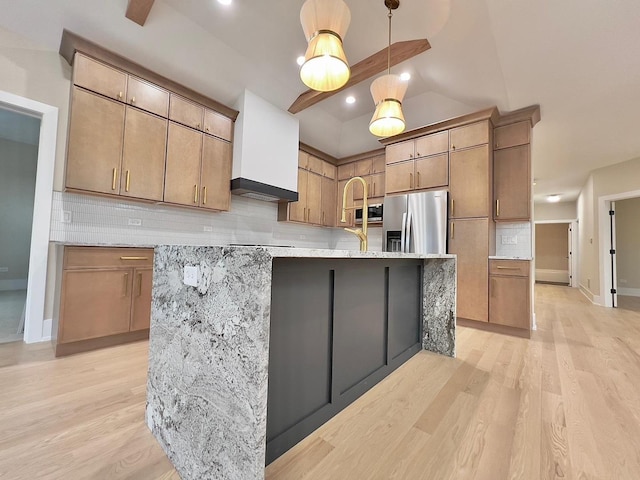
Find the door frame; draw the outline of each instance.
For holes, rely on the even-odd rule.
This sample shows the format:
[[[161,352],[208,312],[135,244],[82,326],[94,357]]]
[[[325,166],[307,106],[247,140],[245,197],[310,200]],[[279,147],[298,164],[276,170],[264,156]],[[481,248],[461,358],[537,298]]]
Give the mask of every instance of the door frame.
[[[579,270],[578,237],[578,219],[567,219],[565,220],[546,220],[534,221],[534,238],[535,236],[535,225],[540,224],[569,224],[571,228],[572,232],[571,240],[572,242],[570,258],[571,266],[571,270],[570,287],[574,288],[578,287]],[[532,248],[535,256],[535,242]],[[534,279],[535,277],[535,264],[534,266]]]
[[[614,273],[612,269],[610,252],[611,246],[611,236],[609,212],[611,202],[640,197],[640,190],[602,196],[598,197],[597,203],[598,207],[599,243],[599,259],[598,259],[600,275],[600,292],[601,305],[608,307],[613,307],[613,300],[612,296],[609,292],[613,287],[612,277]]]
[[[41,119],[39,139],[33,216],[28,274],[24,332],[24,342],[33,343],[49,340],[51,336],[51,319],[45,322],[44,315],[50,230],[53,184],[57,139],[58,117],[58,108],[4,91],[0,90],[0,108],[7,109]]]

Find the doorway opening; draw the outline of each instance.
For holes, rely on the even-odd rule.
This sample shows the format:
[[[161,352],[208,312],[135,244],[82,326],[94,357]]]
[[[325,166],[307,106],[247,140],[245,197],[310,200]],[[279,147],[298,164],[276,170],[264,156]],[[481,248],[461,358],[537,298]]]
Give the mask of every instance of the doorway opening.
[[[23,339],[26,308],[29,262],[32,228],[40,127],[40,118],[4,108],[0,108],[0,191],[0,274],[0,343],[15,341]]]
[[[611,248],[612,256],[612,307],[640,312],[640,220],[638,216],[640,209],[640,196],[611,202],[612,206],[610,211],[615,213],[611,215],[612,223],[612,244]]]
[[[555,222],[553,223],[535,223],[535,279],[536,283],[552,284],[570,286],[573,278],[572,258],[573,252],[573,235],[572,222]]]

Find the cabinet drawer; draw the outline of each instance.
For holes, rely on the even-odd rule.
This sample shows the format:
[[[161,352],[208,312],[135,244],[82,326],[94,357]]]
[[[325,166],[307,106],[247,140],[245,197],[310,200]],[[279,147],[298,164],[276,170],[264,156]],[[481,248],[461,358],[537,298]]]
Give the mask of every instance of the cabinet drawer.
[[[127,103],[136,107],[166,118],[168,114],[169,100],[169,92],[157,86],[133,76],[129,76],[127,94]]]
[[[530,262],[525,260],[499,260],[491,259],[489,262],[490,275],[515,276],[520,276],[524,277],[529,276],[530,268]]]
[[[308,169],[312,172],[316,173],[320,175],[323,175],[323,164],[324,162],[320,159],[311,155],[309,155],[308,160]]]
[[[170,97],[169,118],[174,121],[201,131],[203,122],[204,108],[177,95],[171,93]]]
[[[416,139],[415,144],[415,157],[417,158],[447,152],[449,148],[449,131],[446,131],[441,132],[429,135]]]
[[[232,136],[233,124],[232,120],[211,110],[205,109],[204,118],[204,129],[205,133],[216,136],[225,140],[231,141]]]
[[[354,168],[355,172],[355,176],[364,176],[372,174],[373,163],[373,159],[369,158],[371,159],[366,159],[355,162],[355,166]]]
[[[494,129],[494,149],[501,149],[524,144],[530,143],[530,121],[524,121],[500,127]]]
[[[482,121],[476,123],[459,127],[450,131],[450,150],[454,151],[478,145],[489,143],[489,121]]]
[[[127,248],[92,247],[65,247],[64,262],[64,269],[85,269],[111,267],[121,267],[152,266],[154,253],[153,249]]]
[[[127,87],[127,74],[121,71],[85,56],[76,52],[74,59],[73,78],[74,84],[114,99],[124,101],[124,97]]]
[[[349,164],[338,165],[337,170],[338,180],[347,180],[353,177],[354,175],[354,163],[347,163]]]

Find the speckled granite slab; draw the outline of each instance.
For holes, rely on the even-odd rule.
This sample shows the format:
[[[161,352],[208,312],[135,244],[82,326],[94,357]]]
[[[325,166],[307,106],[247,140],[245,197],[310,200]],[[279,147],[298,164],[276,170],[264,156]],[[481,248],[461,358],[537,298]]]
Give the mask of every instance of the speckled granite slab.
[[[147,424],[165,451],[183,480],[251,480],[264,478],[272,261],[273,257],[330,258],[424,258],[423,348],[449,356],[455,356],[455,255],[424,255],[267,247],[227,247],[159,246],[155,248],[147,394]],[[198,287],[190,287],[183,284],[184,265],[197,265],[199,269]]]

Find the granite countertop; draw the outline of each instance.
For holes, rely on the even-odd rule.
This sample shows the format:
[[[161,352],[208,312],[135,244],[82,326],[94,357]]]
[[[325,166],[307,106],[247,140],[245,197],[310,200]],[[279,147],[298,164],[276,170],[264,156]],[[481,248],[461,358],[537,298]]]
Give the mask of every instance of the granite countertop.
[[[532,261],[533,259],[532,257],[528,257],[508,256],[501,256],[493,255],[495,256],[491,256],[487,257],[490,259],[499,260],[515,260]]]
[[[422,254],[389,252],[376,252],[370,251],[366,252],[362,252],[354,250],[338,250],[326,249],[275,247],[265,246],[238,246],[229,248],[246,249],[263,249],[268,252],[271,256],[276,258],[285,257],[314,258],[349,258],[394,259],[427,259],[434,258],[434,259],[457,258],[452,254]]]

